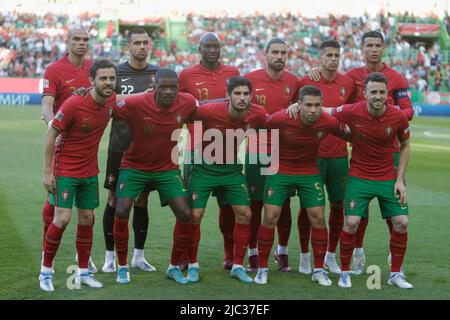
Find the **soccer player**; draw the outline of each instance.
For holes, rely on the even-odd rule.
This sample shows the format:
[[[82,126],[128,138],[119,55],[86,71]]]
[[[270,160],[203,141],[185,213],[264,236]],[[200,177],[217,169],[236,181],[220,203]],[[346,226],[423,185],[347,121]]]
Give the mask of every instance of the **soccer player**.
[[[189,258],[188,279],[192,282],[199,282],[199,266],[197,255],[200,238],[200,224],[205,211],[207,201],[211,192],[216,192],[218,198],[224,199],[226,203],[231,205],[236,218],[233,236],[234,240],[234,248],[233,265],[229,275],[245,283],[252,283],[253,279],[248,276],[243,266],[243,261],[247,248],[250,235],[250,222],[251,216],[250,199],[245,178],[242,172],[242,165],[237,158],[237,151],[246,135],[234,136],[235,132],[240,129],[241,133],[248,129],[261,127],[265,121],[266,113],[262,107],[251,103],[252,87],[251,81],[241,76],[230,78],[227,85],[227,95],[228,101],[205,104],[201,106],[194,116],[194,120],[201,120],[205,133],[209,129],[213,132],[220,132],[223,145],[215,147],[216,140],[209,145],[204,141],[203,148],[203,157],[201,165],[195,163],[189,178],[188,189],[192,211],[192,218],[193,224],[191,242],[189,249]],[[213,147],[214,155],[207,154]],[[231,140],[233,149],[227,148]]]
[[[400,108],[405,114],[410,122],[413,118],[414,112],[408,92],[408,86],[406,80],[400,73],[386,65],[382,60],[383,53],[385,48],[384,37],[380,32],[374,31],[365,32],[362,38],[361,47],[366,63],[366,65],[359,68],[355,68],[348,71],[346,75],[354,79],[356,86],[356,97],[355,101],[362,101],[365,99],[364,90],[364,83],[365,79],[370,73],[375,72],[383,73],[388,80],[388,91],[387,95],[390,103],[392,103]],[[368,222],[368,215],[367,218],[361,220],[357,234],[357,238],[352,268],[354,274],[362,274],[365,261],[365,257],[363,247],[363,241],[365,232]],[[395,166],[398,167],[399,151],[399,143],[395,139],[394,144],[394,152]],[[311,73],[315,80],[318,80],[318,69]],[[389,227],[390,233],[392,230],[392,224],[389,218],[386,221]],[[390,255],[388,259],[390,262]]]
[[[347,146],[344,140],[333,135],[329,135],[323,139],[320,145],[318,155],[318,165],[323,183],[326,187],[330,204],[328,246],[324,263],[332,273],[340,273],[340,270],[336,262],[335,253],[343,223],[344,217],[344,202],[345,186],[348,174],[348,155]],[[340,46],[338,42],[334,40],[329,40],[323,42],[320,46],[320,52],[319,56],[321,68],[320,79],[317,83],[306,76],[302,77],[299,82],[300,89],[306,85],[313,85],[320,89],[323,95],[323,104],[328,107],[337,107],[354,101],[355,85],[353,79],[347,76],[337,72],[340,58]],[[299,210],[298,225],[301,249],[299,271],[301,273],[308,274],[312,273],[311,269],[309,249],[309,242],[311,227],[305,208]]]
[[[391,271],[388,283],[405,289],[413,287],[406,279],[400,269],[403,261],[407,246],[408,209],[405,182],[405,175],[410,155],[409,135],[410,136],[408,120],[404,112],[388,102],[388,79],[381,73],[372,73],[365,78],[365,101],[343,106],[332,110],[333,115],[350,126],[353,147],[345,199],[345,215],[344,226],[340,236],[341,276],[338,285],[344,288],[352,287],[350,275],[350,262],[356,243],[356,234],[360,221],[367,216],[368,203],[377,196],[383,219],[390,218],[394,227],[390,233],[390,249],[392,257]],[[396,172],[394,165],[393,144],[397,137],[400,142],[400,149],[398,171]]]
[[[186,192],[178,165],[178,158],[177,141],[181,128],[188,117],[198,108],[198,101],[188,93],[178,93],[178,78],[176,73],[169,69],[161,69],[156,73],[155,84],[155,91],[127,98],[119,102],[114,111],[114,117],[128,121],[131,133],[131,146],[124,154],[122,159],[116,192],[117,202],[114,226],[114,241],[119,263],[117,271],[117,282],[123,284],[130,282],[130,278],[127,258],[128,252],[128,223],[130,211],[134,201],[147,186],[158,191],[161,205],[165,206],[169,205],[176,218],[176,222],[173,235],[174,240],[169,268],[166,273],[167,277],[183,284],[189,283],[178,266],[181,255],[189,245],[192,225],[190,209]],[[177,150],[172,158],[173,150]]]
[[[285,70],[288,50],[286,42],[283,39],[275,37],[270,40],[267,44],[264,51],[266,62],[265,67],[251,72],[244,76],[251,80],[254,89],[253,102],[264,107],[268,114],[272,114],[282,109],[287,107],[293,102],[297,101],[298,93],[298,78],[293,74]],[[263,165],[261,162],[261,155],[265,158],[270,154],[270,136],[266,141],[261,137],[259,143],[267,146],[266,150],[259,150],[251,145],[248,154],[247,160],[252,159],[258,159],[256,164],[246,161],[246,166],[245,171],[252,201],[251,206],[252,211],[251,234],[248,252],[249,262],[247,272],[256,272],[258,267],[257,233],[261,222],[261,213],[263,205],[263,201],[264,185],[266,177],[260,174],[260,170]],[[288,261],[288,244],[291,228],[291,218],[290,199],[287,198],[282,211],[278,224],[278,246],[275,252],[275,260],[278,264],[278,269],[283,272],[287,272],[291,271]]]
[[[278,111],[268,118],[267,127],[273,129],[279,129],[279,170],[273,175],[268,176],[265,183],[264,198],[264,217],[258,233],[259,269],[254,281],[258,284],[266,284],[268,280],[268,260],[274,239],[274,230],[279,218],[286,199],[290,197],[291,188],[295,188],[298,192],[302,208],[306,210],[312,225],[312,243],[314,259],[314,272],[311,279],[323,286],[332,286],[331,282],[323,268],[323,264],[327,245],[327,231],[324,213],[325,198],[322,181],[317,164],[317,156],[320,144],[327,134],[332,133],[341,137],[344,133],[343,125],[338,120],[322,111],[322,92],[316,87],[307,85],[300,90],[299,101],[300,110],[298,119],[290,119],[284,110]]]
[[[85,58],[86,53],[88,52],[89,36],[88,32],[83,29],[72,29],[68,31],[67,39],[65,41],[67,45],[68,51],[62,58],[49,65],[45,72],[43,80],[42,109],[42,118],[48,126],[61,106],[72,94],[77,89],[82,87],[87,88],[90,86],[89,71],[93,61]],[[47,198],[42,211],[44,228],[43,237],[43,249],[45,246],[45,240],[47,231],[54,218],[54,206],[49,203],[49,198]],[[96,274],[97,270],[91,258],[89,258],[89,271]]]
[[[180,91],[189,93],[199,100],[205,102],[213,100],[225,100],[227,89],[227,80],[232,77],[240,75],[239,71],[236,67],[224,65],[219,61],[221,53],[221,43],[217,34],[211,32],[207,32],[200,37],[200,42],[198,50],[202,57],[200,63],[188,68],[182,70],[179,75]],[[235,220],[233,211],[229,205],[221,204],[219,200],[220,209],[219,214],[219,226],[223,236],[224,242],[224,260],[223,265],[225,269],[231,270],[233,258],[233,250],[234,246],[233,239],[233,232]],[[193,124],[188,124],[189,133],[191,138],[186,145],[185,152],[185,161],[183,173],[185,181],[189,175],[192,165],[194,143]],[[183,256],[182,269],[187,268],[188,253]]]
[[[104,264],[102,268],[102,272],[116,272],[114,249],[114,239],[113,234],[114,218],[116,207],[116,197],[115,193],[119,172],[119,168],[123,154],[128,149],[131,140],[129,127],[126,121],[113,119],[110,134],[107,165],[104,187],[108,190],[108,201],[104,210],[103,221],[103,227],[106,250]],[[116,92],[122,95],[126,95],[143,92],[153,87],[154,79],[155,75],[159,68],[156,66],[147,63],[147,58],[151,48],[151,38],[147,35],[146,31],[140,28],[134,28],[128,33],[126,46],[129,54],[128,61],[122,63],[117,66],[117,79]],[[147,205],[150,189],[146,188],[137,199],[134,205],[133,225],[135,245],[131,266],[148,272],[157,271],[154,267],[147,262],[144,256],[144,248],[148,227],[149,221]]]
[[[104,286],[95,279],[88,269],[88,262],[92,246],[93,236],[93,226],[95,218],[94,209],[99,206],[98,189],[98,161],[97,154],[100,140],[111,116],[111,108],[115,103],[116,67],[110,62],[103,60],[93,64],[90,70],[91,82],[94,86],[87,96],[74,96],[66,100],[58,111],[47,132],[44,145],[44,187],[50,194],[50,201],[55,207],[55,216],[47,231],[44,252],[44,257],[39,278],[41,289],[45,291],[54,291],[52,280],[53,268],[53,261],[59,247],[63,233],[71,218],[72,207],[74,203],[78,210],[78,220],[76,240],[76,244],[78,255],[78,272],[75,280],[77,284],[84,284],[94,288],[100,288]]]

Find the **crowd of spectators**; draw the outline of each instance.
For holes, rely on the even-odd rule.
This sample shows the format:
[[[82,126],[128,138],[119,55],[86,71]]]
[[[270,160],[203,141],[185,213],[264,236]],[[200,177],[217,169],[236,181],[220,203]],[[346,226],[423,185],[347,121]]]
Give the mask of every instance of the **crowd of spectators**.
[[[318,47],[323,40],[333,38],[339,41],[343,49],[340,70],[344,71],[364,64],[360,49],[362,34],[368,30],[379,30],[385,34],[387,47],[384,59],[388,64],[404,74],[411,88],[416,88],[420,91],[450,91],[450,61],[437,42],[431,43],[409,43],[396,34],[397,22],[406,20],[411,21],[415,18],[407,13],[402,16],[395,16],[388,14],[379,14],[374,17],[363,15],[359,17],[336,16],[330,15],[325,17],[309,18],[291,14],[240,16],[219,18],[193,15],[187,16],[187,32],[190,48],[178,48],[176,42],[169,43],[168,48],[155,45],[152,60],[162,66],[170,67],[178,72],[183,68],[198,62],[199,56],[196,51],[200,35],[207,31],[217,32],[223,43],[222,58],[224,63],[236,66],[244,73],[264,65],[263,51],[265,43],[274,36],[283,37],[290,45],[288,69],[300,76],[318,64]],[[90,54],[92,58],[108,58],[115,63],[126,59],[123,43],[126,35],[118,33],[101,41],[96,41],[98,34],[97,26],[98,16],[85,15],[72,19],[65,15],[48,14],[42,17],[31,14],[4,13],[0,15],[0,77],[42,77],[46,66],[63,55],[66,50],[64,38],[68,29],[74,26],[80,26],[89,30],[92,40]],[[450,27],[450,18],[446,17],[445,24]]]

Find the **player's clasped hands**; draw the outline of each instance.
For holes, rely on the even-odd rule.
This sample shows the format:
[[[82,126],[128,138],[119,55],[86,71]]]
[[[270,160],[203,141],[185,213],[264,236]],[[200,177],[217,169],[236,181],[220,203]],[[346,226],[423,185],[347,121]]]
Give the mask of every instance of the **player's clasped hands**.
[[[53,194],[55,190],[55,180],[53,174],[46,174],[48,173],[44,174],[44,178],[43,183],[44,187],[48,192]]]

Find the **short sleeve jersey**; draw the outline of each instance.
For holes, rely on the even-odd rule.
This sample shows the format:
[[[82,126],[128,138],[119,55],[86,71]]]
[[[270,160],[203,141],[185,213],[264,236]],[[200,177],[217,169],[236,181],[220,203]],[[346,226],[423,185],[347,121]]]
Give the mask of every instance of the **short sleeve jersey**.
[[[301,78],[299,81],[299,89],[306,85],[311,85],[317,87],[321,90],[323,97],[323,105],[327,107],[338,107],[348,103],[353,103],[355,92],[355,84],[353,79],[337,72],[335,79],[331,81],[325,80],[322,76],[319,82],[316,82],[310,79],[306,76]],[[319,150],[318,157],[323,158],[336,158],[348,156],[347,146],[344,140],[333,135],[328,135],[322,140]]]
[[[393,143],[397,137],[401,141],[408,139],[410,135],[409,124],[405,114],[393,105],[387,105],[386,110],[382,116],[377,118],[371,115],[368,110],[366,101],[362,101],[354,104],[349,104],[333,109],[333,115],[348,125],[351,131],[352,155],[350,162],[350,166],[349,175],[363,179],[374,180],[391,180],[396,178],[394,163],[394,148]]]
[[[69,61],[67,53],[66,55],[48,66],[45,72],[43,80],[43,96],[49,95],[55,98],[53,109],[55,115],[61,106],[73,93],[77,89],[81,87],[89,88],[91,86],[89,72],[91,66],[94,61],[85,59],[81,67],[76,66]]]
[[[98,149],[101,138],[110,118],[112,109],[115,104],[115,93],[103,105],[95,102],[90,93],[87,96],[73,96],[66,100],[55,115],[52,126],[61,132],[57,140],[55,152],[53,159],[53,170],[56,176],[62,176],[76,178],[87,178],[98,174]]]
[[[118,102],[114,109],[114,118],[128,121],[131,133],[131,144],[128,150],[124,154],[122,159],[121,168],[135,169],[150,172],[158,172],[177,169],[179,168],[177,142],[183,125],[192,113],[198,108],[199,104],[197,100],[191,95],[186,93],[179,93],[170,107],[166,109],[159,106],[156,101],[155,93],[147,93],[142,95],[127,98]]]
[[[130,94],[143,92],[154,87],[155,76],[159,68],[154,65],[148,64],[146,68],[142,69],[135,69],[127,62],[117,65],[117,74],[116,93],[121,94]],[[122,153],[129,147],[131,140],[129,127],[126,121],[119,121],[114,119],[112,120],[109,143],[109,150]]]
[[[319,174],[319,170],[317,166],[317,157],[319,146],[325,137],[330,133],[340,136],[343,134],[343,125],[335,118],[324,112],[323,111],[314,125],[306,125],[300,118],[296,119],[292,119],[286,114],[286,110],[282,109],[267,118],[266,127],[270,129],[279,129],[279,168],[278,173],[285,174]],[[274,158],[274,154],[272,154],[272,159]]]

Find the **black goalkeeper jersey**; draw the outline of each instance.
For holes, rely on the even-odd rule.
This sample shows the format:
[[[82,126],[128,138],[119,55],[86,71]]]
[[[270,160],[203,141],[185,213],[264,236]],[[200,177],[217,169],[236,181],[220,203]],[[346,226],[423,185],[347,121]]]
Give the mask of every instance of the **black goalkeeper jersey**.
[[[155,80],[155,75],[159,68],[158,66],[148,64],[145,69],[135,69],[127,62],[122,63],[117,66],[117,73],[116,94],[130,94],[143,92],[150,88],[153,88]],[[129,148],[131,141],[130,130],[127,122],[122,120],[116,120],[112,120],[109,143],[109,150],[115,152],[124,152]]]

